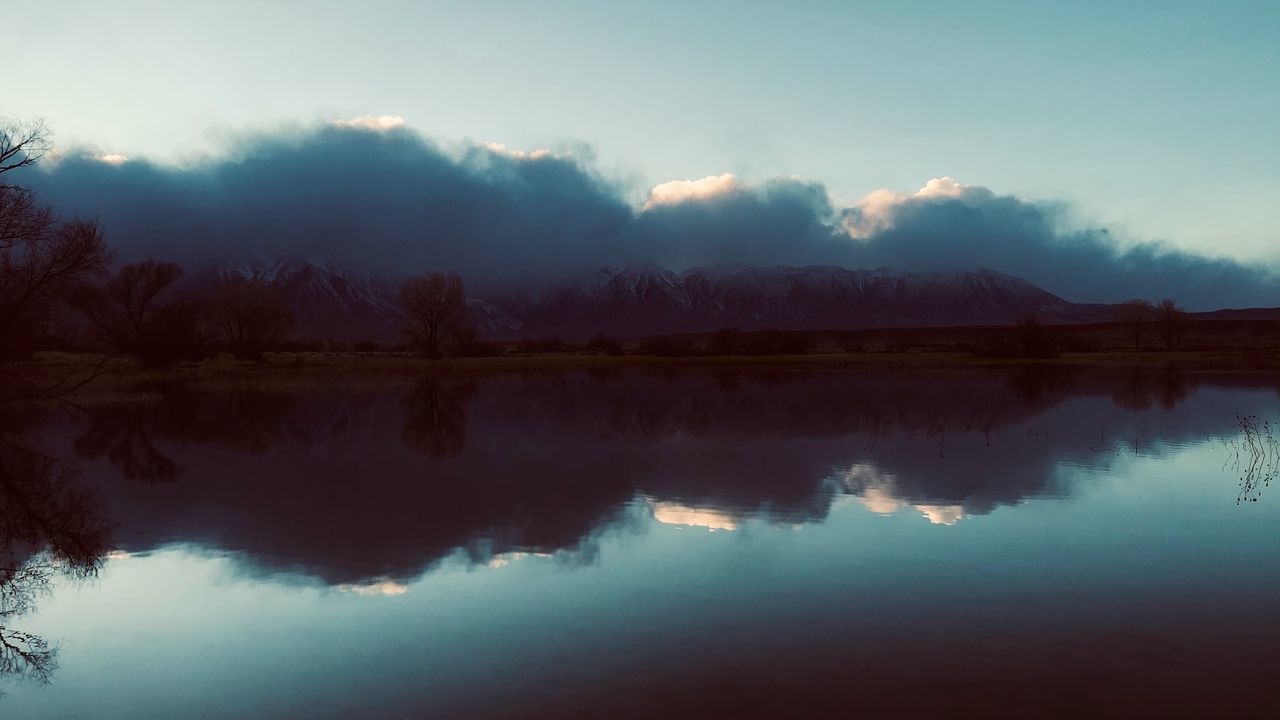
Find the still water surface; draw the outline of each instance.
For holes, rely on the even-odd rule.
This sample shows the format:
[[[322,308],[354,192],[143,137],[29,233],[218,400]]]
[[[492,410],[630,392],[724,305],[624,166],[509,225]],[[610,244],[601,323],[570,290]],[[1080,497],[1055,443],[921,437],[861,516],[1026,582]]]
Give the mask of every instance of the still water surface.
[[[622,372],[438,377],[406,382],[168,388],[115,402],[13,411],[2,422],[1,629],[7,644],[0,667],[0,718],[345,718],[827,715],[1113,717],[1215,713],[1275,718],[1280,705],[1280,509],[1267,492],[1278,449],[1266,421],[1279,419],[1275,376],[1128,371],[1066,372],[1031,368],[1005,372]]]

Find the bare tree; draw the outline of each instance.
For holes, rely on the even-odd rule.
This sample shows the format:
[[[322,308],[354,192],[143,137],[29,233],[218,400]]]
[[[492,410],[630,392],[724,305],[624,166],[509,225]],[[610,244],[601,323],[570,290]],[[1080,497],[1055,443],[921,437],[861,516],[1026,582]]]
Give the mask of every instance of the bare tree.
[[[5,348],[5,353],[16,353],[31,348],[34,339],[48,331],[47,325],[54,316],[54,308],[72,289],[103,272],[110,261],[111,255],[96,224],[88,221],[74,221],[18,238],[8,245],[0,244],[0,347]],[[0,188],[0,195],[14,191]]]
[[[44,120],[40,119],[25,122],[9,119],[0,119],[0,175],[18,169],[36,164],[50,148],[51,134]],[[9,186],[0,181],[0,188]]]
[[[10,184],[8,173],[35,164],[49,148],[49,134],[43,122],[22,123],[0,118],[0,248],[7,248],[26,241],[30,237],[46,233],[54,226],[53,214],[48,208],[37,204],[29,190]]]
[[[49,208],[39,203],[30,191],[7,182],[10,172],[33,165],[49,147],[44,123],[13,124],[0,122],[0,359],[29,351],[41,335],[47,333],[56,307],[70,289],[105,270],[111,256],[96,222],[83,221],[58,222]]]
[[[150,260],[125,266],[102,287],[83,288],[77,297],[77,305],[102,336],[103,340],[123,352],[130,354],[141,354],[160,302],[158,297],[183,274],[181,267],[173,263]]]
[[[440,357],[456,339],[465,322],[466,315],[465,294],[463,280],[456,274],[435,273],[412,279],[401,290],[401,302],[405,315],[404,330],[415,350],[429,357]]]
[[[51,209],[38,203],[32,193],[25,189],[13,186],[0,186],[0,248],[5,249],[13,248],[21,244],[27,244],[48,234],[56,225]]]
[[[84,286],[76,292],[74,303],[96,330],[100,339],[108,345],[151,366],[166,366],[180,359],[193,359],[199,356],[208,338],[204,328],[206,309],[199,301],[185,297],[161,297],[182,275],[182,268],[174,263],[150,260],[125,266],[103,286]]]
[[[1135,350],[1140,350],[1142,333],[1146,324],[1150,321],[1153,311],[1153,306],[1148,300],[1137,298],[1126,301],[1116,306],[1115,311],[1117,321],[1133,335]]]
[[[225,285],[215,291],[211,303],[211,316],[228,348],[237,359],[261,361],[264,353],[275,349],[292,328],[294,321],[292,313],[285,307],[278,291],[263,282],[246,280]]]
[[[1174,350],[1180,344],[1185,326],[1188,318],[1186,311],[1171,298],[1162,299],[1157,308],[1157,320],[1168,350]]]

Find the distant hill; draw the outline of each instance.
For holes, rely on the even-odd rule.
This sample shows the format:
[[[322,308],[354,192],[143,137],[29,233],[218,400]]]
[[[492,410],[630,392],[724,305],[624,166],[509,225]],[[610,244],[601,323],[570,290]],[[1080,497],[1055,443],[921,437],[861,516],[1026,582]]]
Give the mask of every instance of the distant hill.
[[[1240,321],[1265,321],[1280,320],[1280,307],[1276,308],[1257,308],[1229,309],[1192,313],[1193,318],[1201,320]]]
[[[1111,305],[1072,303],[1016,277],[989,270],[913,273],[887,269],[851,269],[829,266],[792,267],[739,265],[695,268],[678,273],[650,263],[621,268],[603,267],[595,271],[554,281],[478,293],[473,290],[467,302],[471,320],[483,336],[499,339],[557,336],[577,341],[601,332],[618,337],[710,332],[724,326],[747,330],[833,330],[1008,325],[1030,314],[1050,324],[1080,324],[1112,321]],[[299,337],[396,341],[401,318],[396,292],[404,278],[366,275],[293,257],[265,261],[226,257],[189,275],[188,287],[207,287],[233,279],[257,279],[279,287],[298,320]],[[1278,309],[1247,309],[1195,314],[1200,320],[1280,319]]]
[[[786,267],[738,266],[697,268],[679,274],[655,265],[639,265],[621,269],[601,268],[598,272],[534,291],[520,290],[484,298],[485,307],[497,312],[523,335],[559,335],[568,338],[603,332],[620,336],[650,335],[709,331],[726,326],[742,329],[811,330],[1005,324],[1032,313],[1049,323],[1095,322],[1110,318],[1109,306],[1072,304],[1023,280],[989,270],[962,272],[908,273],[887,269],[853,270],[830,266]]]

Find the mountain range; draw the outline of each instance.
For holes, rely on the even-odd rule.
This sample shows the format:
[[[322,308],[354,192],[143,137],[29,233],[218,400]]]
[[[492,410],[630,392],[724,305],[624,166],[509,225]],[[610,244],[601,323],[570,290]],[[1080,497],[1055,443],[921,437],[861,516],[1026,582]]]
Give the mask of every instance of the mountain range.
[[[600,333],[623,337],[714,331],[722,326],[741,329],[818,330],[1011,324],[1032,313],[1046,323],[1084,323],[1110,320],[1110,305],[1072,303],[1019,278],[989,270],[913,273],[887,269],[849,269],[831,266],[787,267],[742,265],[692,268],[678,273],[650,263],[621,268],[607,267],[554,281],[468,293],[468,318],[481,335],[495,339],[557,336],[574,341]],[[256,279],[278,288],[298,320],[297,333],[301,337],[394,341],[401,319],[396,293],[404,278],[367,275],[294,257],[263,261],[227,257],[189,276],[188,286],[205,286],[238,279]]]

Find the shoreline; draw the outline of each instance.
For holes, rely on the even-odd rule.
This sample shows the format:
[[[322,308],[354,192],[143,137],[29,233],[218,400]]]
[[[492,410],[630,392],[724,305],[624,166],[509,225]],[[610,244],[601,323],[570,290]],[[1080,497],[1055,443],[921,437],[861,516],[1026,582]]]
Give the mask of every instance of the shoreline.
[[[1169,369],[1188,372],[1228,372],[1255,373],[1280,372],[1280,351],[1243,350],[1067,353],[1055,358],[981,357],[966,353],[936,351],[837,353],[756,356],[752,355],[672,357],[634,354],[614,355],[582,353],[556,353],[429,360],[408,352],[294,352],[269,354],[262,363],[217,358],[156,370],[142,368],[129,359],[66,353],[43,353],[29,359],[0,364],[0,385],[13,389],[46,387],[68,377],[82,379],[97,369],[101,373],[69,395],[73,397],[135,391],[140,387],[174,383],[271,382],[308,384],[323,380],[342,383],[409,383],[423,376],[442,373],[482,375],[512,373],[630,370],[671,372],[728,370],[794,372],[874,370],[879,371],[993,371],[1035,367],[1075,370]]]

